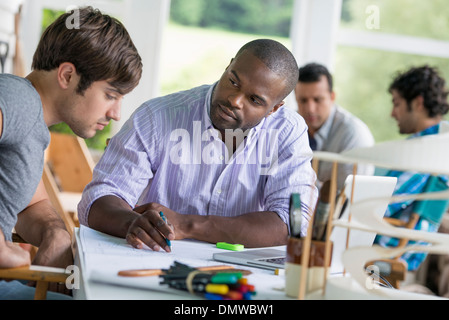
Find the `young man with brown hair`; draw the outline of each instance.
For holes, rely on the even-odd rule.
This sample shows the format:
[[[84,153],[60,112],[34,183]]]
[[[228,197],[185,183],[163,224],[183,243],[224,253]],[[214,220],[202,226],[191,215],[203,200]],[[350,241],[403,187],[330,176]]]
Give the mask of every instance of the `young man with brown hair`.
[[[87,8],[75,9],[79,15],[79,28],[69,29],[66,23],[74,11],[62,15],[45,30],[35,53],[32,65],[33,71],[25,78],[7,74],[0,74],[0,238],[0,267],[11,267],[30,264],[30,257],[11,245],[11,235],[13,227],[23,239],[39,248],[33,264],[60,267],[65,267],[73,263],[73,259],[70,246],[71,240],[63,222],[51,204],[41,179],[43,170],[44,152],[49,143],[50,137],[48,127],[56,123],[65,122],[80,137],[87,138],[94,136],[97,130],[102,130],[111,120],[119,120],[122,97],[136,87],[140,79],[142,67],[141,59],[127,31],[119,21],[87,6]],[[25,286],[0,281],[0,299],[18,298],[27,299],[31,295]]]

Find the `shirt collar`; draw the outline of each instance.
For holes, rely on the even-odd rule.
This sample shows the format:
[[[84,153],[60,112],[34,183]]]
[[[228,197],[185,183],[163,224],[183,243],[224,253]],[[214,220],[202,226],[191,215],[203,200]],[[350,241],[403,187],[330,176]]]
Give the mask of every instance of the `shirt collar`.
[[[211,99],[212,97],[213,92],[217,84],[217,81],[215,84],[211,85],[206,95],[204,108],[202,109],[204,110],[203,119],[205,127],[206,131],[207,130],[214,127],[213,126],[210,116]]]
[[[435,134],[439,133],[440,126],[441,122],[437,124],[427,128],[408,137],[408,139],[422,136]]]
[[[319,151],[323,141],[327,140],[328,137],[335,117],[336,111],[337,108],[335,104],[333,104],[329,116],[318,131],[315,133],[314,137],[317,141],[317,147]]]

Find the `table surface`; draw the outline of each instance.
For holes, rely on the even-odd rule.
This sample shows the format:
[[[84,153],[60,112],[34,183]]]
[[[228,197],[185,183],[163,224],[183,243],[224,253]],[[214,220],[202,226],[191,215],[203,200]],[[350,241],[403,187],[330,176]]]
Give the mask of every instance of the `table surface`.
[[[128,245],[124,239],[116,238],[85,227],[75,228],[74,241],[75,264],[79,269],[79,288],[73,290],[74,299],[83,300],[203,300],[202,297],[192,295],[187,292],[173,289],[159,283],[161,279],[157,276],[147,277],[121,277],[116,274],[121,270],[149,268],[166,269],[175,261],[196,267],[200,266],[221,265],[225,263],[212,260],[212,255],[216,252],[223,252],[223,249],[219,249],[213,244],[191,240],[177,240],[172,242],[173,246],[172,253],[160,252],[155,252],[148,249],[135,249]],[[305,298],[314,300],[329,299],[358,299],[403,299],[408,300],[441,299],[441,297],[383,288],[378,288],[369,292],[349,276],[329,276],[324,296],[322,291],[310,293]],[[277,275],[271,270],[228,264],[237,268],[252,271],[250,275],[245,276],[250,284],[254,285],[257,293],[252,299],[256,300],[293,300],[285,295],[285,277],[283,273]],[[285,249],[285,246],[271,248]]]
[[[156,276],[148,277],[121,277],[117,275],[118,271],[126,269],[142,269],[142,260],[151,268],[165,268],[175,260],[184,263],[194,266],[222,265],[226,263],[212,260],[212,254],[216,252],[223,252],[223,249],[219,249],[213,244],[198,241],[184,240],[172,241],[173,245],[172,253],[158,252],[153,252],[149,250],[135,253],[137,249],[129,247],[129,256],[121,254],[127,251],[119,251],[120,254],[110,254],[109,248],[102,247],[97,243],[84,240],[79,227],[75,231],[74,249],[75,253],[75,265],[80,269],[80,288],[72,291],[75,299],[110,300],[125,300],[129,299],[136,300],[146,299],[163,300],[179,300],[204,299],[201,297],[195,296],[183,291],[172,289],[165,285],[160,285],[160,278]],[[275,271],[229,264],[239,269],[245,269],[251,271],[250,275],[245,276],[250,284],[254,285],[257,293],[254,297],[254,300],[260,299],[265,300],[277,300],[290,299],[284,293],[285,279],[284,274],[276,275]],[[99,233],[91,229],[87,228],[89,235],[93,232],[101,236],[104,241],[110,241],[111,246],[123,246],[123,250],[126,250],[126,240]],[[272,248],[285,249],[285,246]]]

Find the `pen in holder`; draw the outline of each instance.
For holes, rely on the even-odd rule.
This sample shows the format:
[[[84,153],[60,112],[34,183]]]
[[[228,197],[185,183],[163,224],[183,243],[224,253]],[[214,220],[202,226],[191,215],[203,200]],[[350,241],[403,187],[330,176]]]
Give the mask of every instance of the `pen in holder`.
[[[285,290],[287,296],[295,298],[299,297],[299,292],[302,267],[301,262],[304,249],[305,238],[290,237],[288,240],[286,261],[285,268],[285,279],[286,283]],[[312,240],[310,243],[309,261],[305,280],[307,281],[306,288],[306,293],[310,293],[319,289],[323,288],[325,279],[324,271],[329,269],[324,266],[326,241],[316,241]],[[328,267],[331,265],[331,259],[329,259]],[[332,253],[332,242],[330,242],[331,248]]]

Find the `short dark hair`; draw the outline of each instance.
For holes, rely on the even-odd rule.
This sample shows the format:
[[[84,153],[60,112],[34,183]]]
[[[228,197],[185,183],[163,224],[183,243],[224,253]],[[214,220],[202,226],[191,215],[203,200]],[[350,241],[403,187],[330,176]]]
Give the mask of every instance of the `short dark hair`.
[[[296,85],[298,74],[298,66],[296,60],[291,52],[282,44],[274,40],[268,39],[258,39],[246,43],[237,53],[235,57],[236,59],[243,51],[247,50],[263,62],[270,70],[284,78],[286,84],[282,99],[288,96],[292,92]]]
[[[330,92],[334,91],[333,90],[333,77],[325,66],[317,63],[310,63],[305,65],[299,69],[299,73],[298,82],[309,83],[316,82],[320,81],[321,76],[325,76],[327,80]]]
[[[91,7],[83,7],[63,14],[56,19],[43,33],[33,58],[32,69],[50,71],[59,67],[60,63],[68,62],[73,63],[80,78],[77,93],[82,94],[93,82],[106,80],[122,94],[128,93],[134,89],[140,81],[142,70],[142,63],[141,58],[127,31],[121,22],[116,19],[102,13],[98,10]],[[67,22],[75,13],[79,19],[79,26],[71,29],[67,28]]]
[[[439,76],[437,69],[426,65],[419,67],[413,67],[403,73],[399,72],[389,87],[390,94],[394,89],[406,100],[409,107],[412,100],[419,96],[422,96],[424,101],[424,105],[428,112],[429,117],[433,117],[446,114],[449,110],[449,106],[447,100],[448,93],[445,87],[445,80]]]

